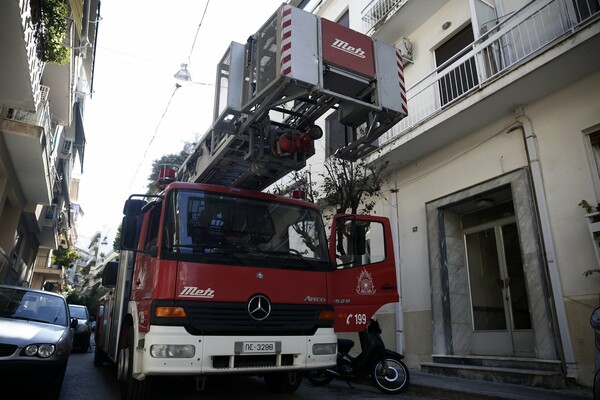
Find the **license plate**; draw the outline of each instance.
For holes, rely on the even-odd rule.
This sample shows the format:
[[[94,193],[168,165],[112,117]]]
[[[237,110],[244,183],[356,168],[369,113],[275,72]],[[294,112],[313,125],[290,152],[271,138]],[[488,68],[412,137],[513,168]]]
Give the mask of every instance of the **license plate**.
[[[242,342],[242,349],[241,354],[250,354],[271,353],[275,353],[276,349],[275,342]]]

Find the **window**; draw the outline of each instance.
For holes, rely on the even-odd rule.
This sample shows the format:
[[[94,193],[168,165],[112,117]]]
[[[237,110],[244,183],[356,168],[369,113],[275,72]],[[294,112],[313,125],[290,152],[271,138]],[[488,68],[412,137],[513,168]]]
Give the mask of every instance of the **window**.
[[[350,27],[349,16],[349,10],[346,10],[342,15],[336,22],[339,24],[348,28]]]
[[[72,149],[73,142],[70,140],[64,140],[62,150],[63,153],[71,153]]]
[[[385,248],[385,236],[383,224],[378,222],[366,221],[359,221],[349,218],[339,222],[337,229],[337,234],[336,255],[338,268],[352,268],[382,262],[386,259]]]
[[[589,138],[592,150],[592,154],[595,162],[595,168],[597,173],[597,177],[600,177],[600,130],[595,131],[590,134],[589,133]]]

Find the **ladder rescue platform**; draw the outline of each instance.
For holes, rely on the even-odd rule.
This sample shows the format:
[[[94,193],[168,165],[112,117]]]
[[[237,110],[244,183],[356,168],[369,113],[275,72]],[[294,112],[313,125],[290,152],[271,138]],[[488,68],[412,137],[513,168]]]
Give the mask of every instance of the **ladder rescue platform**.
[[[304,167],[308,158],[315,154],[314,140],[321,138],[324,132],[314,122],[332,109],[337,109],[338,129],[331,129],[328,141],[338,157],[353,161],[377,149],[376,139],[407,115],[401,53],[396,48],[340,25],[289,5],[282,5],[258,32],[250,37],[245,45],[233,41],[217,67],[215,101],[212,125],[179,170],[178,181],[210,183],[255,190],[262,190],[290,172]]]

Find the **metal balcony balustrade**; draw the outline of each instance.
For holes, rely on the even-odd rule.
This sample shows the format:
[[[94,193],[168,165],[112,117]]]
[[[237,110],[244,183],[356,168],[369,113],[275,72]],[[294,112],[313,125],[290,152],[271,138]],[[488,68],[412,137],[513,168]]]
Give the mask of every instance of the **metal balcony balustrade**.
[[[53,139],[53,132],[51,125],[51,119],[50,106],[48,98],[48,95],[50,88],[40,84],[40,100],[36,111],[32,112],[15,108],[6,107],[2,108],[1,116],[7,119],[21,122],[41,127],[43,128],[45,136],[51,140]]]
[[[369,34],[370,34],[374,31],[383,23],[401,8],[409,0],[371,0],[362,11],[363,30]]]
[[[401,121],[379,139],[380,144],[399,137],[442,112],[447,108],[515,69],[534,56],[539,54],[559,40],[575,33],[590,22],[600,17],[600,0],[545,0],[531,2],[518,11],[503,19],[475,41],[407,90],[408,116]]]

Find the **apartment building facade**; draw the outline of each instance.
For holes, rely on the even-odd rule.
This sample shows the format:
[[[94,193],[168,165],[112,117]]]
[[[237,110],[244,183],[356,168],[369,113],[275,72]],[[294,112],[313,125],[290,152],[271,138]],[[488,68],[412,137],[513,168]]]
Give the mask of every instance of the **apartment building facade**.
[[[409,115],[378,141],[378,151],[365,158],[370,164],[389,160],[387,184],[376,212],[391,218],[396,230],[400,305],[380,311],[388,345],[402,350],[410,367],[437,373],[561,388],[569,378],[590,386],[596,369],[594,334],[589,322],[592,311],[599,305],[600,273],[584,276],[587,270],[600,268],[598,245],[594,235],[596,218],[578,205],[584,199],[594,206],[600,199],[600,2],[596,0],[311,0],[291,3],[402,49]],[[334,135],[329,116],[322,121],[327,135]]]
[[[76,237],[75,220],[79,213],[77,201],[77,180],[73,181],[74,167],[82,168],[85,143],[83,116],[86,102],[93,90],[94,49],[99,17],[99,0],[69,0],[64,2],[64,15],[52,21],[45,19],[50,7],[63,3],[40,0],[6,0],[0,4],[0,283],[30,286],[41,286],[50,281],[63,283],[63,271],[51,266],[51,251],[59,246],[68,247],[74,244]],[[65,33],[63,44],[70,50],[60,63],[53,59],[51,53],[54,38],[49,35],[51,23],[64,25]],[[36,267],[41,275],[34,279]]]

